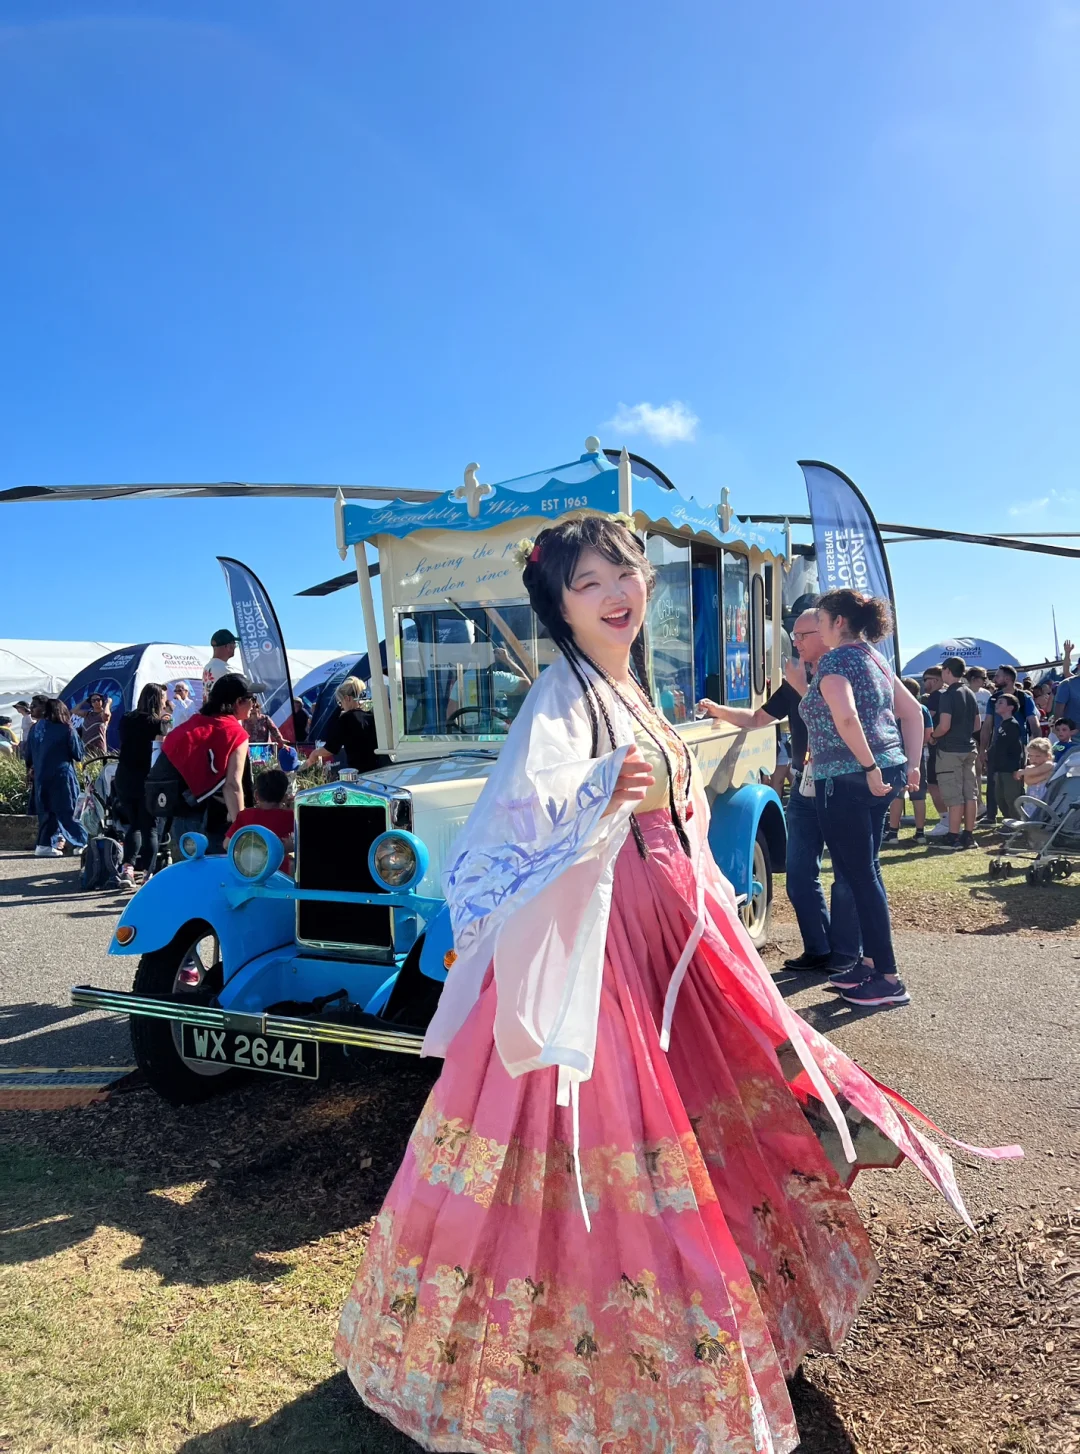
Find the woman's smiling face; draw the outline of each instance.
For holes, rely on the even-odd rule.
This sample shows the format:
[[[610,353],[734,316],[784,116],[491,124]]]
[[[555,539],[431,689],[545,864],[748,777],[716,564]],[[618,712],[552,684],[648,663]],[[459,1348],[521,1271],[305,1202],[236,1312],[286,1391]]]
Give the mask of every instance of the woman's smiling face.
[[[579,556],[570,585],[563,590],[562,611],[576,642],[583,652],[591,656],[609,656],[613,651],[628,650],[644,623],[647,601],[647,589],[643,574],[632,566],[614,563],[592,549],[584,549]]]

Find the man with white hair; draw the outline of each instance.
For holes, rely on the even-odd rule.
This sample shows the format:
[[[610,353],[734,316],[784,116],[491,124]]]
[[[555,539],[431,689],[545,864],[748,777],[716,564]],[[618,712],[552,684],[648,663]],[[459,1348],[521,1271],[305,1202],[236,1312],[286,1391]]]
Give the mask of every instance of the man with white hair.
[[[840,874],[835,874],[829,912],[819,874],[824,846],[813,794],[801,791],[807,771],[807,731],[797,707],[809,684],[809,678],[825,649],[819,631],[817,610],[804,610],[793,623],[792,638],[799,659],[787,662],[784,683],[757,709],[725,707],[705,699],[699,706],[715,718],[745,730],[768,726],[786,718],[790,726],[792,784],[786,808],[787,834],[786,890],[795,912],[803,942],[803,953],[785,962],[785,969],[833,973],[849,969],[863,958],[858,916],[850,888]]]

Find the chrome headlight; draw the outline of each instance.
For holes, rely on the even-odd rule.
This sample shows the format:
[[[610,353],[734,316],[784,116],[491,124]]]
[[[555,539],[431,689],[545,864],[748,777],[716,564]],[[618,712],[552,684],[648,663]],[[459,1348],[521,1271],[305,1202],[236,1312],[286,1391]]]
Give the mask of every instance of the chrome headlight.
[[[369,849],[368,864],[371,874],[380,887],[391,890],[413,888],[423,877],[427,870],[428,854],[424,844],[412,834],[404,831],[390,831],[377,837]]]
[[[284,853],[280,839],[259,826],[253,826],[241,830],[234,835],[229,844],[229,856],[234,870],[243,878],[252,882],[260,882],[267,878],[280,866]]]

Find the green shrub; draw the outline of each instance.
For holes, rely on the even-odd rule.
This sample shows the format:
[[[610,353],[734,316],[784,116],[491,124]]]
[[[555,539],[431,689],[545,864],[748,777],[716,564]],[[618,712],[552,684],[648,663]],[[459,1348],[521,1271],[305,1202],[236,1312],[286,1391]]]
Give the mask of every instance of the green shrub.
[[[2,753],[0,757],[0,815],[26,814],[30,811],[25,766],[21,759],[14,754]]]

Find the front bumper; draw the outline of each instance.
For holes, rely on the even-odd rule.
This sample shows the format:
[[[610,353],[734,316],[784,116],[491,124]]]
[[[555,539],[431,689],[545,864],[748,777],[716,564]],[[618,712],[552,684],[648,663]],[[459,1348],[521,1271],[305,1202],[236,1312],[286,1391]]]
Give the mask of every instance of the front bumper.
[[[394,1030],[339,1024],[329,1021],[232,1011],[204,1005],[188,1005],[127,992],[98,989],[90,986],[75,986],[71,992],[71,1005],[81,1008],[188,1023],[219,1030],[224,1029],[253,1035],[303,1038],[350,1047],[373,1049],[394,1053],[420,1056],[422,1048],[422,1035]]]

